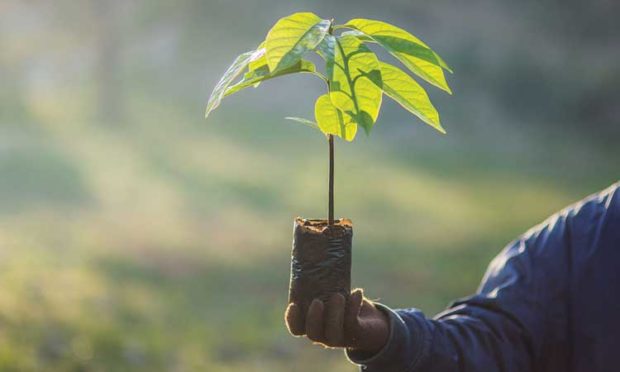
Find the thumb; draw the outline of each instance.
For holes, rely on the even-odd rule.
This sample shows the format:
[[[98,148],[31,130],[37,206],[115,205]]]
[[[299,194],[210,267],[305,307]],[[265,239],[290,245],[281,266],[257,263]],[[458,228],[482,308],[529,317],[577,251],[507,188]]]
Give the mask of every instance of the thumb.
[[[358,288],[353,291],[349,297],[345,317],[345,328],[348,334],[354,334],[359,327],[359,315],[361,310],[364,297],[363,294],[363,289]]]

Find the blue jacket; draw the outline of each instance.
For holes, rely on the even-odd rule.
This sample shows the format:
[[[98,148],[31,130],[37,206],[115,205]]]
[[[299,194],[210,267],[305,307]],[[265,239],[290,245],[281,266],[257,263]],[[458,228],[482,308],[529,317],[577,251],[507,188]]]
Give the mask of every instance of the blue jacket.
[[[392,310],[382,305],[390,317],[391,331],[388,343],[379,353],[369,358],[348,351],[349,360],[361,365],[362,371],[437,372],[442,371],[476,372],[528,372],[541,371],[564,372],[585,372],[620,371],[620,181],[607,189],[561,211],[510,244],[491,262],[477,294],[459,301],[431,320],[417,309]]]

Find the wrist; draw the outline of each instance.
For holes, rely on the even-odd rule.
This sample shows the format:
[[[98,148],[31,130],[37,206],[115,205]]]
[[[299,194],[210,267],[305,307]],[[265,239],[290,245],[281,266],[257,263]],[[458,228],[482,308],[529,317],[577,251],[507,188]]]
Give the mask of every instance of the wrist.
[[[372,321],[368,322],[364,331],[364,335],[355,342],[354,341],[352,346],[347,348],[350,352],[367,357],[370,357],[381,352],[385,347],[390,337],[390,317],[386,310],[372,304],[373,312]]]
[[[375,333],[374,341],[372,345],[369,345],[369,350],[366,351],[373,355],[377,354],[383,349],[384,349],[389,339],[390,333],[390,318],[389,314],[385,312],[385,310],[380,307],[374,306],[377,314],[377,319]]]

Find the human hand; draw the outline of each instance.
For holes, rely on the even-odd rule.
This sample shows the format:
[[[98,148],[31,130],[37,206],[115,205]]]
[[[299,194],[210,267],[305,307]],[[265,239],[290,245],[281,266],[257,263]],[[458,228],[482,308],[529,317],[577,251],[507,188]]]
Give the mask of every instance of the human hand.
[[[364,297],[362,289],[355,289],[349,296],[348,301],[339,293],[333,294],[326,303],[318,299],[314,299],[308,309],[307,314],[304,320],[299,305],[293,303],[289,304],[285,314],[285,320],[290,333],[296,336],[306,335],[308,339],[327,347],[342,347],[370,354],[374,354],[381,350],[388,340],[390,326],[388,317],[369,300]]]

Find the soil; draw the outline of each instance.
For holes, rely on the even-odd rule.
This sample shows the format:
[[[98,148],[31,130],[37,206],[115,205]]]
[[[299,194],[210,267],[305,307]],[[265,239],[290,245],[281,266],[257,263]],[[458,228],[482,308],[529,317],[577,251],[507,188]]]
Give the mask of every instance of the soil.
[[[312,219],[304,219],[297,217],[294,224],[294,235],[291,265],[291,273],[289,293],[289,303],[294,302],[300,306],[305,316],[309,304],[315,297],[325,301],[334,293],[341,293],[346,299],[350,292],[351,282],[351,268],[352,222],[347,219],[338,219],[331,227],[326,220]]]

